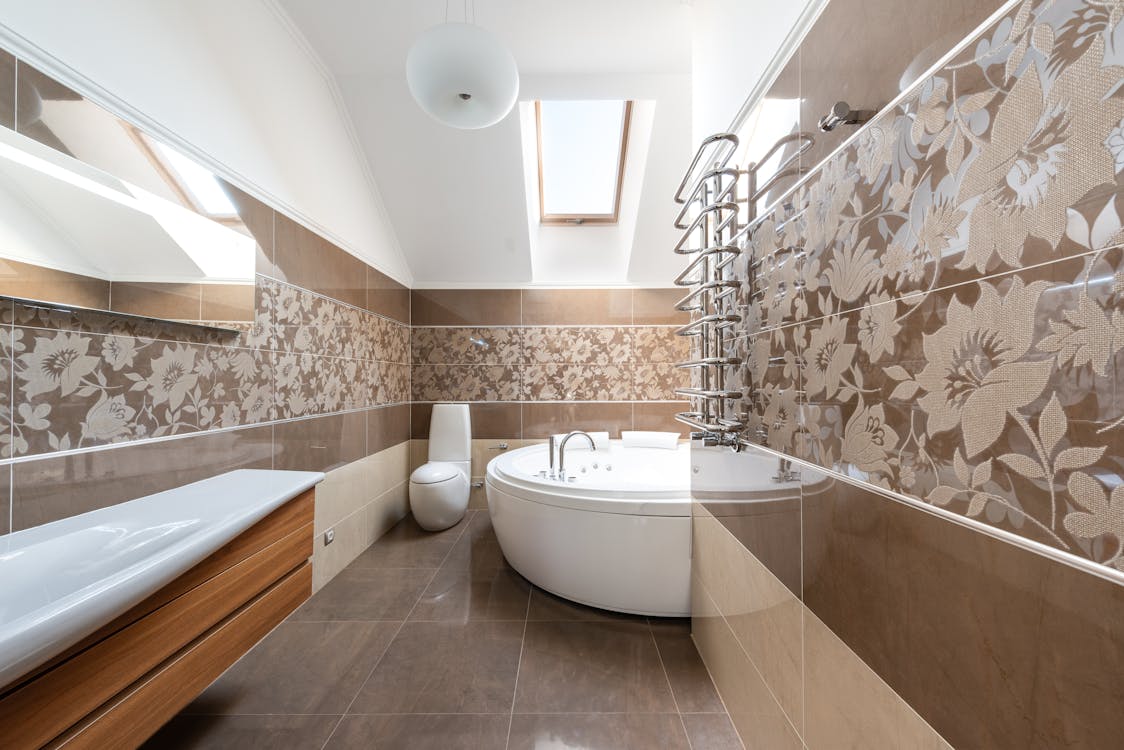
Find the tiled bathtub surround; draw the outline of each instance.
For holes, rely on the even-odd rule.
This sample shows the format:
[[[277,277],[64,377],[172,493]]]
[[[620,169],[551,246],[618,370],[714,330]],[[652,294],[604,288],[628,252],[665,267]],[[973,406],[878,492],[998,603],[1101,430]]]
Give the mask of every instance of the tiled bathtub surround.
[[[467,401],[476,405],[496,404],[498,408],[473,410],[485,420],[510,414],[501,435],[485,426],[485,436],[518,438],[540,436],[526,427],[550,413],[560,425],[580,402],[605,402],[606,429],[619,430],[614,420],[623,405],[629,412],[627,430],[633,427],[632,405],[669,404],[661,411],[669,415],[680,409],[674,389],[686,384],[685,373],[674,364],[689,357],[687,341],[673,333],[685,321],[672,307],[683,292],[673,289],[623,290],[535,290],[417,290],[413,291],[412,374],[414,402]],[[668,418],[662,425],[678,432],[678,425]]]

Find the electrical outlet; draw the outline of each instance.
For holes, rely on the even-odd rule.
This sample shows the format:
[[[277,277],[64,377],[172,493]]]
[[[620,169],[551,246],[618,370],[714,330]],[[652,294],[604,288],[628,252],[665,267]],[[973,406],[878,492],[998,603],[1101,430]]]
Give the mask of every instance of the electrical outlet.
[[[329,529],[324,532],[324,544],[327,545],[331,544],[334,540],[334,529]]]

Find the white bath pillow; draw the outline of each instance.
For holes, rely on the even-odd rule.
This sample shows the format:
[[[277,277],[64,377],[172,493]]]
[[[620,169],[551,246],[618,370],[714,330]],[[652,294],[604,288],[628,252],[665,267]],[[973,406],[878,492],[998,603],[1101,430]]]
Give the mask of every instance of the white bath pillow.
[[[676,449],[680,437],[679,433],[652,431],[622,431],[622,447]]]

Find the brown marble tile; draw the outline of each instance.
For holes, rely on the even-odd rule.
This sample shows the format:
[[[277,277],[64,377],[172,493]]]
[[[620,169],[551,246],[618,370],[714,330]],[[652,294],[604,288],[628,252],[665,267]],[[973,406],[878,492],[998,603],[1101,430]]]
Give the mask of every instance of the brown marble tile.
[[[254,320],[255,302],[255,284],[201,284],[201,310],[200,319],[206,321],[250,321]]]
[[[144,316],[175,320],[202,320],[202,286],[198,284],[179,284],[124,282],[112,282],[111,287],[111,304],[115,311]]]
[[[367,300],[366,275],[365,263],[294,221],[279,214],[275,218],[274,239],[274,262],[276,277],[281,280],[361,309],[365,309]]]
[[[388,448],[410,439],[411,435],[411,406],[406,404],[399,404],[391,406],[369,409],[366,413],[366,423],[367,441],[366,451],[367,455],[378,453]]]
[[[443,714],[406,715],[400,714],[370,716],[356,715],[345,716],[324,750],[367,750],[375,746],[381,750],[482,750],[486,748],[501,748],[505,746],[510,720],[506,714],[471,715]]]
[[[108,310],[110,306],[110,283],[104,280],[78,274],[70,273],[4,258],[0,260],[0,295],[8,295],[21,298],[66,304],[98,310]]]
[[[272,748],[322,747],[336,727],[341,717],[331,715],[317,716],[283,715],[244,715],[226,716],[180,715],[175,717],[141,747],[145,750],[226,750],[230,748],[241,748],[249,750],[268,750]]]
[[[647,624],[638,622],[528,622],[515,701],[515,713],[586,712],[674,712],[675,705]]]
[[[436,571],[426,568],[379,568],[349,567],[341,572],[290,616],[289,621],[403,620],[408,616]]]
[[[518,439],[522,437],[521,413],[521,405],[517,403],[486,403],[479,402],[470,404],[470,416],[473,439]],[[411,404],[412,438],[417,439],[428,439],[432,407],[431,403],[415,403]]]
[[[468,527],[456,544],[421,596],[409,619],[414,620],[453,620],[460,621],[483,620],[525,620],[532,586],[507,564],[493,530],[488,513],[482,512],[474,515]]]
[[[368,453],[366,446],[366,414],[362,412],[349,412],[276,423],[274,427],[274,442],[276,449],[275,468],[288,470],[327,471],[365,457]]]
[[[806,536],[807,605],[954,747],[1110,746],[1122,728],[1105,707],[1124,698],[1113,675],[1121,669],[1119,613],[1124,604],[1121,586],[853,486],[839,485],[836,492],[813,505]],[[1077,604],[1096,600],[1095,608]]]
[[[411,293],[411,321],[414,326],[512,326],[521,324],[519,290],[453,289],[435,289],[429,290],[413,289]]]
[[[701,748],[708,750],[743,750],[743,746],[728,715],[722,713],[718,714],[685,714],[681,715],[692,749]]]
[[[402,628],[360,692],[350,710],[354,713],[484,713],[509,711],[515,686],[524,624],[520,622],[407,622]]]
[[[384,621],[354,622],[286,622],[281,624],[226,672],[183,711],[187,714],[343,714],[400,627],[400,622]]]
[[[16,111],[17,60],[14,55],[6,51],[0,51],[0,126],[15,130],[16,124]]]
[[[612,438],[618,438],[621,430],[632,429],[632,404],[624,403],[523,403],[522,408],[523,439],[547,438],[551,435],[577,429],[588,430],[608,430]]]
[[[515,715],[512,720],[510,740],[507,747],[511,750],[535,750],[546,747],[582,748],[586,750],[618,750],[622,748],[643,748],[647,750],[688,750],[693,747],[688,741],[680,717],[673,713],[643,714],[565,713],[566,714]],[[707,745],[693,746],[702,749]]]
[[[804,745],[754,666],[740,646],[703,585],[695,578],[692,582],[692,630],[693,638],[723,700],[731,720],[747,750],[777,750],[782,748],[801,749]]]
[[[683,713],[724,713],[725,709],[686,627],[681,632],[672,632],[653,623],[652,627],[658,651],[679,711]]]
[[[633,430],[678,432],[684,438],[688,436],[690,428],[674,419],[675,413],[690,411],[690,404],[686,402],[648,403],[639,402],[634,404],[634,421]]]
[[[555,595],[540,588],[536,587],[532,590],[527,617],[529,621],[556,622],[609,622],[622,621],[637,624],[647,623],[647,618],[643,616],[614,612],[584,605]]]
[[[633,293],[631,289],[523,289],[522,294],[522,324],[530,326],[551,325],[629,325],[633,323]]]
[[[682,288],[659,288],[655,289],[633,289],[633,325],[682,325],[689,322],[689,314],[675,309],[676,304],[688,291]]]
[[[215,433],[205,433],[177,440],[119,446],[92,452],[42,458],[14,464],[12,468],[13,530],[22,529],[159,492],[240,468],[272,468],[274,452],[270,425]]]
[[[411,323],[410,314],[410,290],[405,286],[392,278],[368,265],[366,269],[366,309],[407,325]]]
[[[12,530],[11,525],[12,516],[11,511],[11,477],[12,473],[10,464],[6,466],[0,466],[0,535],[7,534]]]
[[[411,516],[407,516],[352,562],[352,568],[423,568],[436,569],[440,567],[456,542],[468,526],[473,514],[469,513],[455,526],[439,532],[431,532],[421,529]]]
[[[274,264],[274,229],[275,213],[272,208],[220,178],[216,178],[234,205],[248,233],[257,242],[255,268],[257,273],[272,277],[278,277],[277,269]]]

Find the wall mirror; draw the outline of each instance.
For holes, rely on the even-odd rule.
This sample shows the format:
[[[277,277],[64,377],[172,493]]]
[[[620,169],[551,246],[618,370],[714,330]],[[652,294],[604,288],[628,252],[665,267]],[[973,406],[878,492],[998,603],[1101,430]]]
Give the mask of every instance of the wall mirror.
[[[0,130],[0,295],[71,308],[85,308],[234,330],[253,320],[256,243],[239,216],[223,181],[192,159],[147,134],[33,68],[8,55],[0,63]]]

